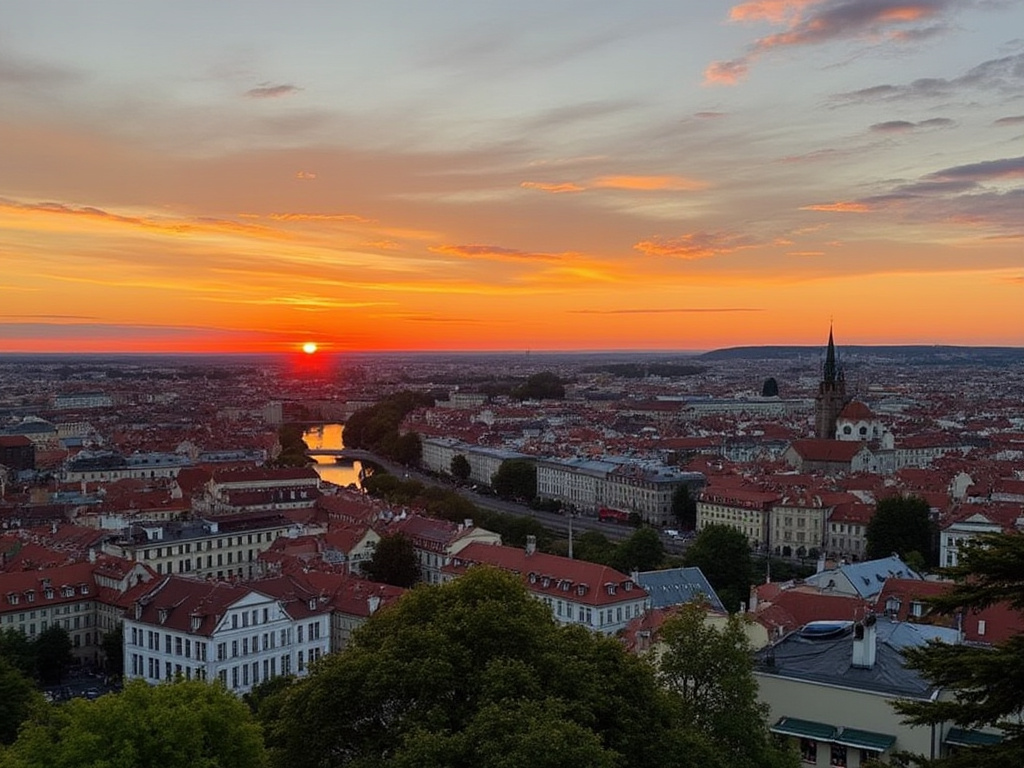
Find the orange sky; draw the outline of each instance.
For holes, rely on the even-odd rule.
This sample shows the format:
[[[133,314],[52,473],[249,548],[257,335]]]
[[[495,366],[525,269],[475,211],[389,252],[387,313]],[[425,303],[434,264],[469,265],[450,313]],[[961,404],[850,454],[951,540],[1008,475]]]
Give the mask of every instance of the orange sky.
[[[1024,28],[1024,6],[957,0],[760,0],[673,8],[657,2],[524,3],[531,8],[456,2],[434,10],[395,0],[345,14],[332,2],[299,2],[284,19],[275,3],[69,6],[58,19],[34,2],[15,0],[5,7],[0,68],[0,351],[282,351],[316,340],[322,350],[694,350],[746,344],[820,344],[832,319],[842,342],[1024,345],[1024,42],[1008,33]]]

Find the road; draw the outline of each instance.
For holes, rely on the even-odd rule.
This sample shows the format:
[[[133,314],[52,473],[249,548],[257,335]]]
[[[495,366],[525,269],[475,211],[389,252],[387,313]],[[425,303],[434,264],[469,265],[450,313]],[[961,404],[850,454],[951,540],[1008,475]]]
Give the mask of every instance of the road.
[[[357,460],[370,461],[382,467],[395,476],[453,490],[480,508],[513,515],[533,517],[550,530],[567,536],[571,518],[562,514],[536,510],[522,504],[475,492],[469,487],[457,486],[446,480],[393,463],[366,451],[346,449],[346,454]],[[571,523],[574,533],[585,531],[598,531],[612,541],[621,541],[629,537],[636,530],[632,527],[600,521],[596,517],[577,515],[572,517]],[[689,544],[689,540],[673,538],[659,531],[665,551],[673,555],[681,555]]]

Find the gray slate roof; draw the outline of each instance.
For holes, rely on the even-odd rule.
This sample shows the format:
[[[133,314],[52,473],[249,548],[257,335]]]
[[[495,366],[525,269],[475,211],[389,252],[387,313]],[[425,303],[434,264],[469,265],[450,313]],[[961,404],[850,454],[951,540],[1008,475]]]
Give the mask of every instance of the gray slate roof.
[[[699,568],[695,567],[686,567],[664,570],[643,572],[634,574],[634,580],[649,593],[651,608],[664,608],[680,605],[702,599],[706,600],[713,609],[720,611],[725,610],[719,598]]]

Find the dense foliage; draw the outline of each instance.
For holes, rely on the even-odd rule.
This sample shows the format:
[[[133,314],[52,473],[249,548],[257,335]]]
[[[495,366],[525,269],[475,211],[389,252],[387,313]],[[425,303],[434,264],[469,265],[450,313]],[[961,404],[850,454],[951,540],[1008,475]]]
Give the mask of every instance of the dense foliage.
[[[259,727],[244,704],[220,685],[197,681],[184,681],[151,686],[140,679],[129,683],[121,694],[107,694],[94,701],[75,699],[61,706],[38,706],[23,726],[16,741],[2,756],[4,765],[13,768],[240,768],[259,768],[266,765],[266,756]]]
[[[688,485],[682,484],[677,487],[672,496],[671,509],[674,518],[682,530],[691,531],[696,528],[697,510],[696,500],[691,493]]]
[[[537,477],[536,464],[530,459],[508,459],[501,463],[498,470],[492,477],[491,486],[497,494],[503,498],[524,501],[530,501],[535,498],[537,490]]]
[[[62,684],[65,672],[74,662],[72,639],[66,629],[59,625],[54,624],[38,634],[33,642],[37,674],[44,683],[51,684]]]
[[[659,659],[660,676],[665,685],[679,696],[683,709],[683,720],[692,724],[717,747],[728,765],[738,768],[761,768],[796,765],[796,756],[774,742],[767,726],[768,707],[757,701],[757,684],[753,674],[753,658],[748,638],[744,629],[745,614],[732,614],[718,626],[711,624],[703,607],[695,603],[683,606],[663,624],[660,635],[665,648]]]
[[[450,472],[452,476],[461,481],[464,482],[468,479],[471,473],[471,466],[467,458],[462,454],[456,454],[452,459],[450,463]]]
[[[472,766],[476,768],[527,766],[606,766],[610,768],[724,767],[733,763],[720,760],[707,739],[687,720],[677,698],[659,684],[651,666],[626,652],[617,640],[598,636],[578,626],[558,626],[547,606],[529,595],[517,577],[482,566],[446,586],[414,589],[392,608],[374,615],[344,651],[323,658],[310,675],[283,692],[278,716],[264,722],[274,764],[283,768],[418,766]]]
[[[420,576],[416,552],[411,540],[401,533],[384,535],[377,544],[371,559],[362,566],[364,573],[373,580],[401,587],[411,587],[418,581]]]
[[[551,372],[540,372],[529,377],[526,382],[518,386],[512,390],[512,396],[520,400],[564,399],[565,395],[565,388],[563,383],[557,375]]]
[[[935,642],[905,651],[908,666],[917,670],[933,683],[955,694],[955,699],[900,703],[895,706],[911,724],[928,725],[949,722],[965,728],[1000,727],[1005,737],[999,745],[973,747],[953,756],[939,760],[918,759],[919,764],[933,768],[1000,768],[1024,765],[1024,635],[1019,634],[992,648],[967,644],[951,645]],[[1003,602],[1018,612],[1024,612],[1024,532],[982,535],[961,549],[958,565],[945,571],[958,582],[953,590],[929,601],[938,611],[948,613],[978,610]]]
[[[281,448],[280,452],[271,465],[277,467],[304,467],[314,462],[306,453],[308,447],[303,438],[303,428],[296,424],[283,424],[278,431],[278,441]]]
[[[897,495],[879,501],[866,529],[866,555],[868,559],[884,558],[896,554],[906,562],[916,560],[934,564],[933,526],[930,519],[928,502],[919,496],[907,496]]]
[[[728,610],[735,611],[747,600],[753,576],[753,568],[749,543],[743,533],[726,525],[713,524],[705,527],[694,540],[685,555],[684,561],[687,566],[699,567]]]
[[[37,704],[39,696],[30,680],[6,659],[0,655],[0,744],[9,744],[14,741],[21,723],[27,719],[33,706]]]
[[[416,408],[433,406],[433,397],[415,392],[400,392],[384,398],[372,406],[357,411],[344,423],[343,440],[346,447],[371,451],[403,464],[413,465],[419,462],[421,448],[419,436],[412,432],[400,434],[400,427],[405,417]]]

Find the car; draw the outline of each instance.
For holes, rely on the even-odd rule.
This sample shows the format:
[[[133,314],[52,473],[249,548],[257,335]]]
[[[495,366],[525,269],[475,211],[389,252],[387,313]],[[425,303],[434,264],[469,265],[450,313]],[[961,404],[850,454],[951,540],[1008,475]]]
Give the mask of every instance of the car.
[[[94,687],[89,687],[91,688],[86,689],[83,694],[86,699],[93,700],[98,699],[102,694],[98,688]]]
[[[680,531],[673,529],[664,529],[664,534],[669,537],[673,539],[680,538]]]

